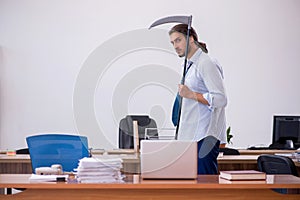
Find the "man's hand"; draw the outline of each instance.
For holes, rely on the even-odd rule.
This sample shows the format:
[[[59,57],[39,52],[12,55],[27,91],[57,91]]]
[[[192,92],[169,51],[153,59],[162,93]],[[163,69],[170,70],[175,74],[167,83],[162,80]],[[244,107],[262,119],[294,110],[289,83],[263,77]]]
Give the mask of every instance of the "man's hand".
[[[205,99],[201,93],[198,93],[194,92],[191,90],[185,85],[179,84],[178,87],[178,92],[181,97],[192,99],[205,105],[209,105],[208,101]]]
[[[178,91],[180,96],[183,97],[193,99],[195,99],[195,95],[197,95],[192,91],[185,85],[179,84],[178,87]]]

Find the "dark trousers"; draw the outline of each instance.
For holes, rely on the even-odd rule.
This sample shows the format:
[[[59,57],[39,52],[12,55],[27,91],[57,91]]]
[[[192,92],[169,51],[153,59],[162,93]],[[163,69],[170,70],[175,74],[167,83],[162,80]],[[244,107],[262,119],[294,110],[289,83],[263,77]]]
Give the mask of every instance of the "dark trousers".
[[[218,166],[217,159],[219,152],[219,148],[220,142],[219,140],[212,136],[208,136],[198,142],[198,174],[218,174]]]

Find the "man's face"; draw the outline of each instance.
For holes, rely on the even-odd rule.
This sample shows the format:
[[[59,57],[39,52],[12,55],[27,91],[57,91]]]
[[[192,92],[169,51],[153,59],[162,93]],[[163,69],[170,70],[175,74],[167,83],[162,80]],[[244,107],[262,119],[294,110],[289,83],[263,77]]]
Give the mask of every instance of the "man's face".
[[[170,41],[179,57],[183,57],[185,56],[186,40],[185,36],[181,33],[177,32],[175,32],[170,35]]]

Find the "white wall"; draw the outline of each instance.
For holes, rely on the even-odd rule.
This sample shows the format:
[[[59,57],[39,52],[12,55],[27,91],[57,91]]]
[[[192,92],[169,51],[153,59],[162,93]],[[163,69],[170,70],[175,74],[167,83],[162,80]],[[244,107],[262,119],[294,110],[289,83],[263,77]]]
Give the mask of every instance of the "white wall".
[[[170,127],[171,106],[181,71],[180,64],[181,60],[174,55],[168,41],[168,36],[163,34],[172,25],[164,25],[157,29],[149,31],[145,29],[155,20],[161,17],[180,14],[185,15],[193,14],[193,26],[197,31],[201,40],[207,43],[210,53],[222,63],[225,73],[225,80],[229,101],[227,109],[227,120],[232,129],[234,147],[246,147],[259,144],[267,145],[271,143],[272,125],[272,115],[277,114],[300,114],[299,68],[300,48],[300,0],[212,0],[208,1],[156,0],[147,1],[129,0],[94,1],[74,0],[0,0],[0,149],[26,147],[25,136],[43,132],[62,132],[77,133],[89,136],[90,146],[97,148],[112,148],[117,146],[118,122],[126,113],[150,113],[158,122],[159,126]],[[125,49],[133,44],[132,49]]]

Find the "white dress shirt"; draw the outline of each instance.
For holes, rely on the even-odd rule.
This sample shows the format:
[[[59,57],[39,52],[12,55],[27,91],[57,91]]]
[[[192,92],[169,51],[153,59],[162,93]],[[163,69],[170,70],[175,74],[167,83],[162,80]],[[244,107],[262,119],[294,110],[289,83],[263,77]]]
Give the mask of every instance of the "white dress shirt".
[[[209,102],[209,106],[201,103],[193,99],[183,98],[182,101],[182,106],[181,117],[178,134],[178,140],[189,140],[198,141],[209,135],[216,137],[222,143],[226,143],[226,130],[225,107],[227,103],[227,99],[223,82],[223,71],[219,64],[205,53],[199,48],[189,60],[193,62],[185,77],[185,85],[192,91],[203,94],[203,97]]]

